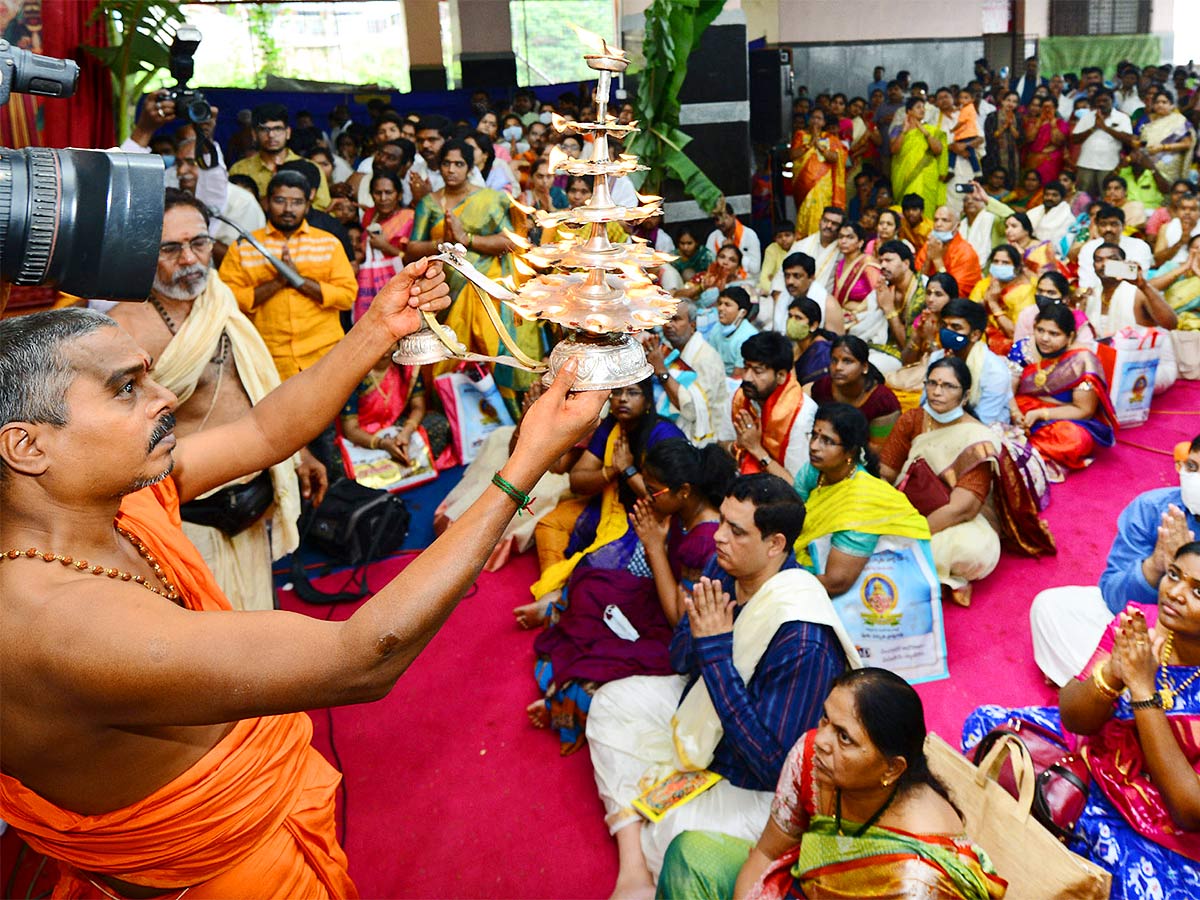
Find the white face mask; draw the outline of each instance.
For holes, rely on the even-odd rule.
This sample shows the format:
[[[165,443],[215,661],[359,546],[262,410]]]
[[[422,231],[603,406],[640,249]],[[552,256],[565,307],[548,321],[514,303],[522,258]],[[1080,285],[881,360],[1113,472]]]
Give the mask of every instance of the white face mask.
[[[552,122],[552,114],[549,112],[542,112],[539,117],[539,121],[549,126]]]
[[[504,129],[502,135],[510,142],[515,142],[519,141],[523,134],[522,128],[518,126],[511,126]]]
[[[1185,471],[1180,473],[1180,485],[1183,505],[1194,515],[1200,516],[1200,472],[1193,472]]]

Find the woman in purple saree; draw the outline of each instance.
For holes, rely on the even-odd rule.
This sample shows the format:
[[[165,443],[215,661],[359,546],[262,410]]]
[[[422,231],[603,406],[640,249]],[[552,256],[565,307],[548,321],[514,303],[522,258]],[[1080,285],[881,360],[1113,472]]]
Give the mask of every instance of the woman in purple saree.
[[[591,550],[576,565],[565,586],[559,617],[535,639],[535,679],[542,695],[526,709],[535,727],[551,726],[558,732],[563,756],[583,746],[587,713],[595,689],[605,683],[633,675],[666,675],[672,673],[668,650],[673,630],[683,613],[679,590],[688,591],[715,553],[713,539],[719,520],[718,508],[737,471],[731,457],[714,444],[701,449],[678,437],[656,443],[647,453],[641,472],[649,496],[638,501],[629,517],[630,527],[619,537]]]

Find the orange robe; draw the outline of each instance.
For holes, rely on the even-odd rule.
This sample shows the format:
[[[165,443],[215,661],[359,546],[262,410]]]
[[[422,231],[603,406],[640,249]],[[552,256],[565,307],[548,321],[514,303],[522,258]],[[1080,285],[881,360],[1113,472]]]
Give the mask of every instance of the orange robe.
[[[757,413],[754,406],[745,398],[743,389],[739,388],[732,399],[732,415],[735,419],[742,410],[747,410],[759,420],[762,444],[769,456],[780,464],[784,465],[794,422],[804,406],[804,391],[793,373],[789,372],[787,380],[771,394],[763,404],[761,418]],[[742,449],[736,448],[739,470],[742,474],[752,474],[765,471],[760,462]]]
[[[9,776],[0,772],[0,814],[33,849],[60,862],[61,875],[53,896],[57,898],[102,898],[106,896],[83,873],[100,873],[131,883],[175,890],[195,885],[188,895],[207,898],[358,897],[336,838],[334,801],[341,775],[311,746],[312,721],[303,713],[240,720],[222,740],[186,771],[141,801],[108,813],[83,815],[59,808]],[[180,528],[179,499],[172,479],[125,497],[117,521],[143,541],[178,587],[188,608],[197,611],[231,610],[207,566]]]
[[[967,297],[982,277],[980,261],[972,245],[958,233],[946,246],[943,261],[947,272],[955,278],[959,289],[959,296]],[[928,265],[927,243],[917,252],[915,263],[918,272],[927,275],[932,275],[935,270],[932,265]]]

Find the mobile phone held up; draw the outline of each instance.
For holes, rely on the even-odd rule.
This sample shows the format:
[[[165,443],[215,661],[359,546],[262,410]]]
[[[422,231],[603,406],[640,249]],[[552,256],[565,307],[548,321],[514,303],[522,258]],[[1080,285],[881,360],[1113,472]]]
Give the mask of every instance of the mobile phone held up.
[[[1106,260],[1104,264],[1104,273],[1105,277],[1127,281],[1136,281],[1139,273],[1139,268],[1137,264],[1133,262],[1124,260]]]
[[[954,186],[954,192],[962,194],[969,194],[973,193],[974,187],[974,182],[967,182],[965,183],[956,183]]]

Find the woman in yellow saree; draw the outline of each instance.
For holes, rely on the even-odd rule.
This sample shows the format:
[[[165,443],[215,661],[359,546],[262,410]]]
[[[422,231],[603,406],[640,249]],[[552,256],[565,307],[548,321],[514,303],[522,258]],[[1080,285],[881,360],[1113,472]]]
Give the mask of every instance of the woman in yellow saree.
[[[440,242],[458,243],[466,248],[466,258],[481,273],[493,279],[515,274],[512,261],[513,244],[505,234],[513,229],[509,212],[511,199],[502,192],[472,185],[468,179],[474,149],[463,141],[447,139],[437,160],[445,186],[426,195],[417,204],[411,240],[404,255],[407,261],[435,254]],[[499,337],[481,304],[491,303],[524,352],[536,359],[543,356],[540,331],[536,320],[521,320],[507,307],[478,292],[462,275],[447,268],[447,278],[454,300],[442,319],[471,351],[493,356],[498,355],[500,346]],[[514,390],[525,390],[530,382],[527,373],[503,368],[497,370],[497,384]],[[453,369],[457,363],[451,361],[434,368],[437,374]]]
[[[936,209],[946,202],[945,176],[948,172],[948,139],[942,130],[924,123],[925,101],[918,97],[910,97],[906,102],[906,117],[902,125],[891,132],[892,172],[892,187],[894,196],[899,197],[912,193],[920,195],[924,201],[924,210],[926,218],[932,218]]]
[[[848,149],[836,132],[836,123],[833,131],[827,130],[825,114],[819,108],[811,111],[808,130],[795,133],[791,150],[792,166],[792,191],[797,207],[796,231],[799,236],[806,236],[817,231],[822,212],[828,205],[844,208],[846,203],[845,180]]]

